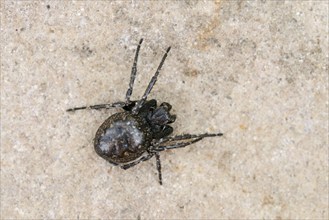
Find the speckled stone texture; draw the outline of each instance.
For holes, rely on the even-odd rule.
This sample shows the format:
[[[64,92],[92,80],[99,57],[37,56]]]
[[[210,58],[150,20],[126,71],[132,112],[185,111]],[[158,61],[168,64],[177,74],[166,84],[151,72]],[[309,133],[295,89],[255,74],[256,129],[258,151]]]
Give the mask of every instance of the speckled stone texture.
[[[328,1],[85,1],[9,1],[1,1],[1,219],[61,219],[106,218],[115,219],[328,219]],[[93,138],[98,127],[110,115],[121,110],[65,112],[67,108],[89,104],[108,103],[123,100],[128,84],[134,54],[138,41],[144,38],[138,65],[138,73],[133,98],[140,97],[153,74],[166,48],[173,47],[150,97],[173,104],[173,113],[178,116],[174,126],[175,134],[213,132],[223,131],[224,137],[206,139],[185,149],[166,151],[161,154],[164,186],[158,185],[155,158],[125,171],[108,163],[93,151]]]

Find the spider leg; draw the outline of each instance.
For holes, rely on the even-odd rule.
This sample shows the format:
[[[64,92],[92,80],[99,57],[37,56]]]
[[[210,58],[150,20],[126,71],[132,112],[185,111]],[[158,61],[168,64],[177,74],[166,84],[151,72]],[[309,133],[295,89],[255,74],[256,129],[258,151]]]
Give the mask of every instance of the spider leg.
[[[126,103],[128,103],[130,102],[130,98],[133,90],[133,87],[137,72],[137,64],[140,48],[143,41],[143,38],[141,39],[140,40],[136,50],[134,61],[131,72],[129,87],[126,93]]]
[[[224,134],[220,133],[212,134],[205,133],[203,134],[195,135],[187,134],[170,137],[166,137],[161,139],[156,143],[154,143],[154,147],[155,148],[151,149],[157,152],[169,149],[181,148],[197,142],[201,140],[206,137],[222,136]]]
[[[217,136],[221,136],[224,134],[220,133],[203,133],[205,134],[200,134],[196,135],[188,134],[179,135],[170,137],[167,137],[160,139],[158,143],[162,143],[168,141],[175,141],[191,139],[198,138],[212,137]]]
[[[151,91],[153,87],[157,80],[157,78],[163,65],[166,58],[171,48],[172,47],[168,47],[157,69],[157,70],[151,80],[142,97],[137,103],[132,110],[133,115],[134,114],[137,114],[140,109],[143,105],[146,100],[148,95]]]
[[[116,103],[106,104],[101,104],[89,106],[84,106],[72,108],[66,110],[66,111],[71,112],[79,110],[81,110],[88,109],[86,110],[93,109],[97,109],[95,110],[103,109],[107,109],[115,107],[119,107],[122,108],[126,106],[126,103],[122,102],[114,102]]]
[[[162,185],[162,178],[161,165],[160,156],[158,152],[156,154],[155,152],[156,162],[158,172],[159,180],[160,185]]]
[[[134,166],[140,163],[141,162],[148,160],[154,156],[154,153],[149,153],[149,154],[145,156],[140,158],[137,160],[127,164],[120,166],[121,168],[125,170]]]
[[[156,146],[153,150],[158,152],[161,151],[165,150],[178,148],[182,148],[197,142],[203,139],[204,138],[199,138],[186,142],[180,142],[182,143],[177,142],[170,145],[162,145]]]

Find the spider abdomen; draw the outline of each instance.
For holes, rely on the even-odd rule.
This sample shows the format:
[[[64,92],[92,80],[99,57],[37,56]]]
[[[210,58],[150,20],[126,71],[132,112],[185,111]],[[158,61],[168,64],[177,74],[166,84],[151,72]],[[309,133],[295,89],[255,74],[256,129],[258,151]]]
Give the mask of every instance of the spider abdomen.
[[[96,133],[94,143],[94,147],[97,154],[113,164],[119,165],[127,163],[135,160],[136,159],[140,158],[150,145],[151,139],[151,131],[147,123],[141,118],[137,116],[130,114],[127,112],[122,112],[113,115],[108,118],[100,127]]]

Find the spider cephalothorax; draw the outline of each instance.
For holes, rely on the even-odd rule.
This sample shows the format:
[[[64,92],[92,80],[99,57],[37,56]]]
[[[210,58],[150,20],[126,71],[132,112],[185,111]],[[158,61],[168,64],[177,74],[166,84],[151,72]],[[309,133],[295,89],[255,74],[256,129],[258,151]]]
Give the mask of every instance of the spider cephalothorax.
[[[154,156],[156,157],[158,173],[159,173],[159,183],[162,184],[161,166],[159,152],[168,149],[181,148],[201,140],[206,137],[222,136],[222,133],[209,134],[207,133],[196,135],[187,134],[169,137],[169,135],[173,132],[173,128],[169,125],[175,121],[176,116],[170,114],[171,104],[164,102],[158,106],[155,99],[147,101],[147,96],[151,91],[156,81],[160,71],[170,49],[168,48],[160,63],[156,72],[152,78],[144,94],[140,100],[134,101],[130,100],[137,71],[137,63],[139,52],[143,39],[141,39],[136,50],[128,91],[127,89],[125,102],[119,102],[108,104],[103,104],[79,107],[69,109],[66,111],[74,111],[84,109],[99,109],[119,107],[125,111],[114,114],[104,121],[97,131],[94,140],[94,147],[97,154],[112,164],[117,165],[124,169],[128,169],[142,161],[146,161]]]

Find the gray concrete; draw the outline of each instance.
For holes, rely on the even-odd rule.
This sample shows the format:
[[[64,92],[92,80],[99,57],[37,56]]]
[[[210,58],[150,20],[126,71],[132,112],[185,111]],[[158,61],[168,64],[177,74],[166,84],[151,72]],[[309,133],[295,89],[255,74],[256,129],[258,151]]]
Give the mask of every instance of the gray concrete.
[[[69,218],[192,219],[246,219],[328,219],[328,1],[150,1],[143,3],[139,1],[73,1],[1,1],[1,219],[18,218]],[[97,111],[83,111],[70,114],[64,111],[70,107],[123,100],[127,87],[136,44],[142,36],[144,41],[141,51],[134,98],[140,97],[167,47],[172,45],[172,49],[150,98],[171,102],[178,117],[174,125],[175,134],[223,131],[226,135],[221,138],[210,138],[184,149],[168,151],[161,154],[163,170],[164,185],[159,187],[154,158],[126,171],[111,165],[94,153],[92,141],[98,126],[109,116],[119,110]]]

